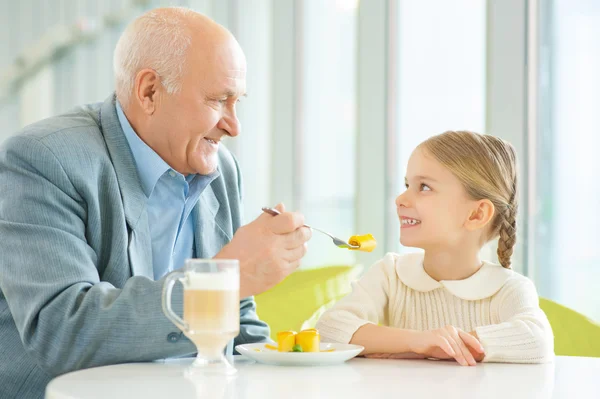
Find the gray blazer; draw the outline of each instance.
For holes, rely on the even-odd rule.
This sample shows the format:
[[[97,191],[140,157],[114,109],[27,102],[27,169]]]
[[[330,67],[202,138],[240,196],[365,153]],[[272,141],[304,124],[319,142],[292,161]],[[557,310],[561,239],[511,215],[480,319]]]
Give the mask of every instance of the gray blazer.
[[[27,127],[18,135],[7,140],[0,150],[0,398],[28,398],[43,397],[45,387],[53,376],[79,369],[125,362],[140,362],[193,354],[196,347],[162,314],[161,293],[163,280],[153,281],[152,255],[145,196],[138,177],[132,154],[118,120],[113,95],[103,103],[76,108],[69,113],[47,119]],[[195,257],[211,258],[229,241],[242,222],[241,211],[240,173],[236,161],[229,151],[222,147],[219,152],[220,176],[205,189],[196,208]],[[234,344],[266,341],[269,333],[268,326],[257,318],[253,297],[241,301],[241,331]],[[181,312],[182,294],[180,288],[173,293],[173,308]]]

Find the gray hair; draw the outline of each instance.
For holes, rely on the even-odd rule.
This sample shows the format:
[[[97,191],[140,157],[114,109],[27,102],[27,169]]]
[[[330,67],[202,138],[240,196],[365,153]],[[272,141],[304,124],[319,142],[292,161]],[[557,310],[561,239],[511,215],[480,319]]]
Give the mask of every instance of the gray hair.
[[[128,104],[135,85],[135,78],[138,72],[145,68],[152,68],[160,77],[161,83],[169,94],[180,92],[181,82],[185,60],[186,52],[191,42],[190,32],[185,26],[185,17],[197,12],[183,7],[168,7],[169,12],[149,11],[139,17],[127,27],[121,36],[114,51],[113,66],[117,98],[124,107]]]

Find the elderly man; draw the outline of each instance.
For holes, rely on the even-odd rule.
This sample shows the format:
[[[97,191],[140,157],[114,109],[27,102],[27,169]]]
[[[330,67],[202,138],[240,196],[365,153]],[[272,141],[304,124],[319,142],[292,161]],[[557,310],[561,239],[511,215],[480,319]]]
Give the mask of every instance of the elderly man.
[[[161,309],[161,291],[165,274],[182,266],[185,258],[234,258],[240,261],[240,333],[235,344],[264,341],[268,336],[268,326],[257,318],[253,296],[275,285],[298,266],[311,235],[300,214],[286,212],[280,204],[281,216],[264,215],[241,227],[241,178],[235,158],[221,145],[221,138],[241,133],[235,105],[245,93],[246,64],[241,48],[229,32],[208,18],[190,10],[164,7],[142,15],[125,30],[117,45],[114,58],[116,93],[100,104],[85,106],[29,126],[2,146],[0,158],[0,397],[42,397],[46,385],[53,376],[77,369],[124,362],[146,361],[194,354],[195,348],[165,317]],[[182,292],[173,297],[174,305],[181,308]]]

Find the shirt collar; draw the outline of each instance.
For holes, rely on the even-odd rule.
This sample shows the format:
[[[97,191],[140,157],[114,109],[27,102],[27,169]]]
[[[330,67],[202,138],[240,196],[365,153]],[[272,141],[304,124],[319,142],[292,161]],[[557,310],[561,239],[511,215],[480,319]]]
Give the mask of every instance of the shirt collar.
[[[133,155],[136,166],[146,198],[150,196],[157,182],[163,174],[171,168],[154,150],[141,140],[128,121],[122,109],[118,100],[116,102],[116,108],[119,121]]]
[[[511,277],[514,272],[505,268],[500,265],[484,261],[482,266],[474,275],[462,280],[447,280],[437,281],[427,274],[423,267],[424,253],[411,253],[397,258],[396,263],[396,272],[400,280],[408,287],[421,292],[428,292],[443,287],[449,291],[455,296],[465,300],[478,300],[490,297],[500,290],[507,280]]]

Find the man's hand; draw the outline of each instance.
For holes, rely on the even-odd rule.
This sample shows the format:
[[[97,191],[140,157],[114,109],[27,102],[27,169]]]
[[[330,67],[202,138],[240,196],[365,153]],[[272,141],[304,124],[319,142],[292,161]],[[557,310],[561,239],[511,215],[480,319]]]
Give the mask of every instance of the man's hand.
[[[306,242],[312,237],[312,231],[304,226],[304,216],[298,213],[285,212],[284,205],[280,204],[275,208],[282,213],[276,217],[265,213],[252,222],[239,228],[231,241],[214,257],[224,259],[238,259],[240,263],[240,297],[243,298],[266,291],[281,281],[299,266],[301,258],[305,255],[307,249]]]

